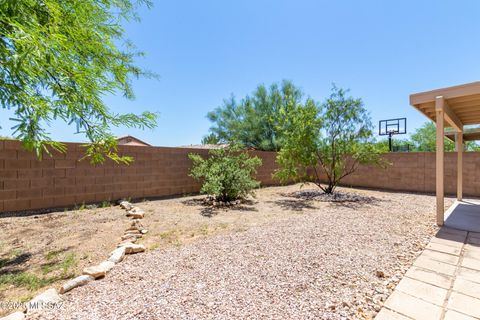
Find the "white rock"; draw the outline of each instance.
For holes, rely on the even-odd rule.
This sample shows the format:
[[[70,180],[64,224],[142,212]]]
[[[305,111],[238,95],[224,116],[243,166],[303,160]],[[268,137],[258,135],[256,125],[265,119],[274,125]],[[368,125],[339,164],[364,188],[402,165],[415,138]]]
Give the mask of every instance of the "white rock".
[[[120,207],[126,210],[130,210],[134,207],[133,206],[130,202],[124,200],[119,203]]]
[[[5,317],[0,318],[0,320],[21,320],[25,319],[26,316],[25,313],[19,311],[14,313],[13,313]]]
[[[60,289],[60,293],[62,294],[67,292],[77,287],[82,286],[89,282],[90,281],[94,280],[95,278],[89,275],[81,275],[64,283]]]
[[[144,217],[144,211],[141,209],[137,207],[133,207],[133,208],[127,211],[127,217],[131,217],[136,219],[140,219]]]
[[[137,238],[141,238],[143,236],[140,234],[126,234],[121,237],[122,242],[124,240],[129,240],[134,239],[136,241]]]
[[[62,299],[55,288],[51,288],[38,295],[28,302],[27,306],[28,312],[33,312],[35,311],[45,309],[43,308],[52,309],[54,305],[54,304],[58,304],[62,302]]]
[[[89,275],[97,279],[105,276],[107,272],[111,270],[115,264],[114,262],[110,261],[103,261],[103,262],[96,266],[94,266],[88,267],[83,270],[83,274],[85,275]]]
[[[115,263],[111,261],[107,260],[102,262],[101,262],[99,266],[102,268],[104,268],[108,273],[115,265]]]
[[[147,229],[143,229],[140,231],[143,235],[144,234],[148,233],[148,230]]]
[[[136,253],[143,252],[145,251],[145,247],[143,245],[130,243],[125,243],[125,244],[121,246],[125,248],[125,253],[128,254],[132,254]]]
[[[125,253],[125,247],[119,247],[111,252],[111,254],[108,260],[114,263],[118,263],[122,261],[124,259]]]

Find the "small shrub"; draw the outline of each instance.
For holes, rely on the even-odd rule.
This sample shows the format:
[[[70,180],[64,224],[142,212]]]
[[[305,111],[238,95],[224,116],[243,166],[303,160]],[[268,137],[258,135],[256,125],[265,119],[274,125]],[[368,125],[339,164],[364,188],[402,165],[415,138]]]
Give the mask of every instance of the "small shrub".
[[[254,179],[257,167],[261,165],[261,159],[257,157],[250,157],[247,152],[241,151],[239,147],[234,146],[232,147],[217,149],[213,149],[209,151],[209,156],[205,159],[197,154],[189,154],[189,158],[193,161],[193,165],[190,175],[197,180],[202,181],[201,193],[212,195],[217,201],[228,202],[245,197],[250,194],[253,194],[253,189],[258,187],[260,183]]]
[[[111,202],[106,200],[102,201],[102,202],[100,206],[102,208],[106,208],[111,206]]]

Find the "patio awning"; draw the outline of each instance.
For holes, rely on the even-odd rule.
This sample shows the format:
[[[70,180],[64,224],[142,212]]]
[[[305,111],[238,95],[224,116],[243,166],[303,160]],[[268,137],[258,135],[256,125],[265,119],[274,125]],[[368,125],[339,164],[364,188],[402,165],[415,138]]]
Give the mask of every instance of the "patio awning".
[[[480,124],[480,82],[474,82],[472,83],[424,92],[413,94],[410,97],[410,104],[433,121],[436,122],[436,115],[435,106],[437,97],[443,97],[445,104],[445,113],[446,119],[449,115],[453,115],[453,119],[447,119],[446,127],[453,126],[452,122],[458,122],[463,125]]]
[[[461,202],[463,195],[463,162],[464,140],[478,140],[480,137],[480,130],[476,129],[465,129],[464,125],[475,125],[480,124],[480,81],[466,84],[413,94],[410,97],[410,104],[430,119],[436,123],[437,130],[436,135],[436,209],[437,225],[444,225],[444,140],[445,134],[449,138],[455,141],[457,154],[457,200]],[[445,132],[445,127],[450,127],[454,129]]]

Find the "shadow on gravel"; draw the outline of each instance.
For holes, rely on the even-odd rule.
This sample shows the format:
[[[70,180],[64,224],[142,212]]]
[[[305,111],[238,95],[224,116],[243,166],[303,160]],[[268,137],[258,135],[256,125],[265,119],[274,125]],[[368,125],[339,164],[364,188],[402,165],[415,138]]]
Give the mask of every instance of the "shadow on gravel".
[[[281,196],[288,197],[298,199],[297,201],[305,201],[306,208],[312,208],[310,203],[313,201],[325,202],[330,203],[335,206],[348,208],[355,209],[360,207],[364,205],[378,205],[379,199],[374,197],[361,195],[356,193],[346,192],[340,192],[338,191],[333,194],[327,194],[320,190],[308,189],[289,193],[285,193]]]
[[[275,204],[285,210],[300,211],[304,210],[305,209],[315,209],[315,208],[311,203],[311,201],[307,201],[300,199],[301,200],[287,199],[281,199],[283,200],[270,201],[270,202]]]
[[[232,210],[239,211],[246,211],[253,212],[258,211],[254,206],[255,202],[251,200],[242,200],[240,204],[226,205],[213,205],[205,200],[205,198],[201,198],[197,199],[189,199],[181,202],[185,205],[195,207],[201,207],[200,212],[201,216],[210,217],[217,215],[219,212],[224,211]]]

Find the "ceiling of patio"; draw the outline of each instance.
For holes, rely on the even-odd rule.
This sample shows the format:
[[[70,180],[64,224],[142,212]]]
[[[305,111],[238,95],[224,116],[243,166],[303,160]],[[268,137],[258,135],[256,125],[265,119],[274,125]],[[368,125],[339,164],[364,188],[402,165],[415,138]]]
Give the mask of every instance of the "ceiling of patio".
[[[463,124],[464,125],[469,125],[480,124],[480,81],[466,84],[423,92],[410,95],[410,104],[434,122],[436,121],[435,102],[437,96],[443,96],[446,101],[448,106]],[[449,122],[445,122],[446,127],[450,126]]]

